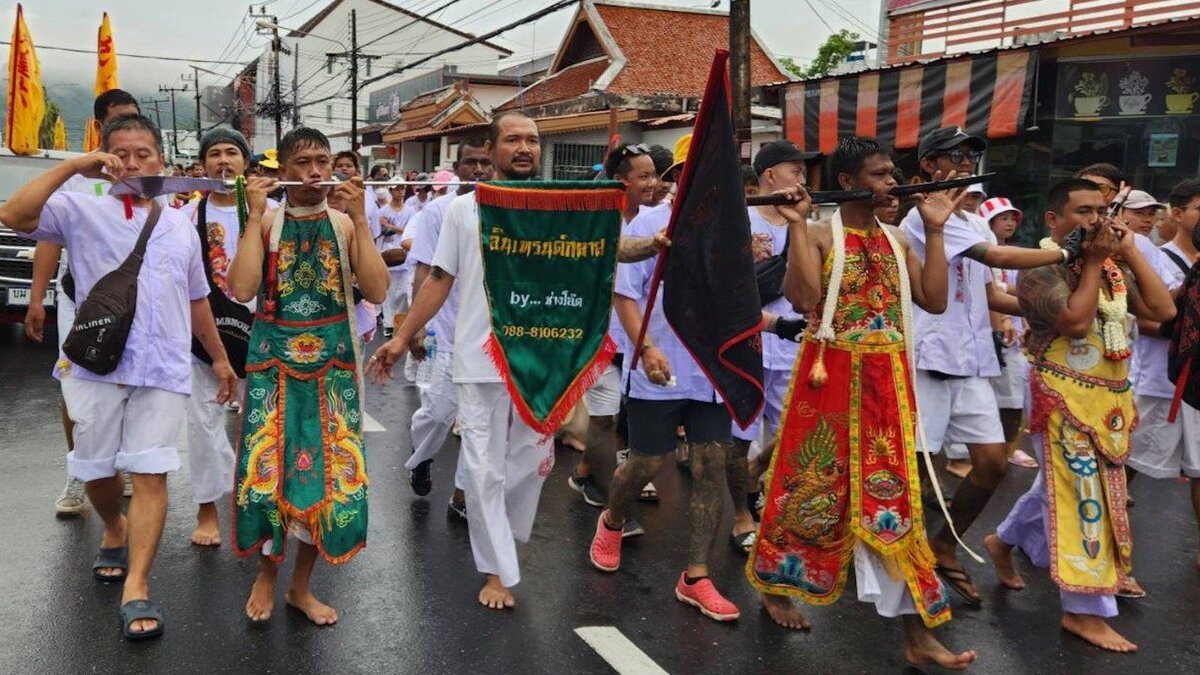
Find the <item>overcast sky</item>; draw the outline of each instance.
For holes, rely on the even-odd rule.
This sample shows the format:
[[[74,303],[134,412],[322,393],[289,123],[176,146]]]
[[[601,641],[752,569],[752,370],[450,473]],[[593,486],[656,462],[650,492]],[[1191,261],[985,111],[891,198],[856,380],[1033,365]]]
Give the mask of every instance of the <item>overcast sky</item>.
[[[24,2],[26,20],[38,50],[45,80],[52,82],[76,82],[90,86],[95,77],[95,37],[103,9],[110,12],[118,54],[183,57],[219,73],[232,75],[238,69],[236,65],[204,63],[199,59],[247,62],[260,52],[268,39],[254,35],[245,0],[124,0],[109,2],[90,0],[33,0]],[[759,36],[777,56],[791,55],[802,61],[812,58],[818,46],[833,29],[850,28],[873,41],[878,26],[879,0],[752,0],[752,25]],[[553,0],[461,0],[433,18],[468,32],[484,33],[549,5]],[[557,47],[573,11],[566,8],[526,27],[512,31],[495,40],[522,55],[547,53]],[[119,78],[123,87],[144,90],[179,82],[182,74],[191,72],[186,63],[119,56]],[[256,9],[264,4],[284,27],[296,27],[328,4],[328,0],[272,0],[253,4]],[[393,3],[421,13],[443,6],[446,0],[399,0]],[[0,11],[0,32],[7,41],[14,18],[16,3],[6,1]],[[652,4],[707,8],[712,0],[657,0]],[[92,54],[77,54],[47,50],[42,45],[88,49]],[[669,48],[670,35],[648,36]],[[222,79],[202,72],[202,78]],[[721,7],[727,9],[729,0],[721,0]]]

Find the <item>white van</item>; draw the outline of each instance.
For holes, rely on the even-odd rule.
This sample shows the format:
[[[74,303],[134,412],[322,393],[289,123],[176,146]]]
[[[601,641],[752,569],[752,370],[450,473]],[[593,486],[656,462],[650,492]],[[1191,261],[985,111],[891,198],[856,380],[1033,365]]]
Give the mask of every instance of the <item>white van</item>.
[[[35,241],[0,225],[0,322],[22,322],[30,300],[33,256]],[[0,202],[6,201],[15,190],[59,162],[82,154],[77,152],[42,150],[37,155],[25,156],[15,155],[6,148],[0,148]],[[53,281],[43,301],[48,310],[54,307],[56,298],[55,282]]]

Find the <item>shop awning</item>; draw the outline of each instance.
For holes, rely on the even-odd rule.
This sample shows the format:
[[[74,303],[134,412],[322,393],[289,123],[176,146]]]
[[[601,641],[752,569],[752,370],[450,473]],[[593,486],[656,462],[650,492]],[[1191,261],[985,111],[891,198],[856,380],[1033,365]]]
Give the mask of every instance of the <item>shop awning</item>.
[[[885,147],[916,149],[920,135],[943,126],[960,126],[972,133],[992,139],[1018,135],[1031,100],[1038,55],[1032,47],[989,52],[794,83],[784,86],[783,99],[785,135],[803,150],[831,152],[839,136],[859,135],[877,138]]]

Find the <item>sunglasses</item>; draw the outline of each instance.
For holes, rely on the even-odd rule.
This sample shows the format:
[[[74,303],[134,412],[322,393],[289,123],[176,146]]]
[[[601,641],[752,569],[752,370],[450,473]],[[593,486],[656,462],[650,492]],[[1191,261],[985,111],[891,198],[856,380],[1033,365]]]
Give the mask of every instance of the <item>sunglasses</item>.
[[[1108,185],[1104,184],[1097,183],[1098,188],[1104,198],[1107,199],[1114,195],[1118,192],[1118,189]]]
[[[635,156],[644,154],[648,154],[651,152],[651,148],[648,144],[642,143],[622,147],[620,153],[622,157]]]
[[[942,155],[949,158],[952,163],[962,163],[964,159],[968,159],[972,162],[977,162],[981,159],[983,152],[976,150],[966,151],[966,152],[957,149],[942,153]]]

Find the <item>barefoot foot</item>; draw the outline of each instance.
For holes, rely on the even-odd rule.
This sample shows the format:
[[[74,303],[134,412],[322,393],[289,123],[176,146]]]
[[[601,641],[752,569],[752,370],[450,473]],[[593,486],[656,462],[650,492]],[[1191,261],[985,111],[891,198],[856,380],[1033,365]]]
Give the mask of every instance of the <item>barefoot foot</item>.
[[[788,597],[763,594],[762,599],[765,609],[773,621],[782,627],[792,630],[802,630],[806,631],[811,629],[811,624]]]
[[[995,533],[985,537],[984,544],[993,562],[999,581],[1007,588],[1013,590],[1024,590],[1025,582],[1016,568],[1012,553],[1012,547],[1003,542]]]
[[[219,547],[221,543],[221,538],[219,526],[219,517],[215,503],[208,503],[199,505],[197,516],[197,525],[191,536],[191,541],[194,545]]]
[[[246,615],[252,621],[260,622],[270,619],[273,609],[276,574],[273,564],[270,569],[260,568],[248,598],[245,608]]]
[[[920,618],[914,615],[905,615],[904,619],[905,633],[905,659],[914,666],[930,663],[949,670],[966,670],[977,658],[977,652],[970,650],[956,654],[950,651],[935,638],[931,630],[925,626]]]
[[[515,600],[510,590],[502,585],[498,577],[494,575],[487,575],[485,582],[479,592],[478,599],[480,604],[490,609],[499,610],[512,608],[515,604]]]
[[[1064,613],[1061,622],[1062,627],[1069,632],[1102,649],[1124,653],[1137,651],[1137,646],[1118,633],[1100,617],[1091,615]]]
[[[290,606],[304,613],[311,622],[319,626],[331,625],[337,622],[338,618],[336,611],[331,607],[320,602],[308,591],[302,592],[290,589],[285,595],[285,601]]]

